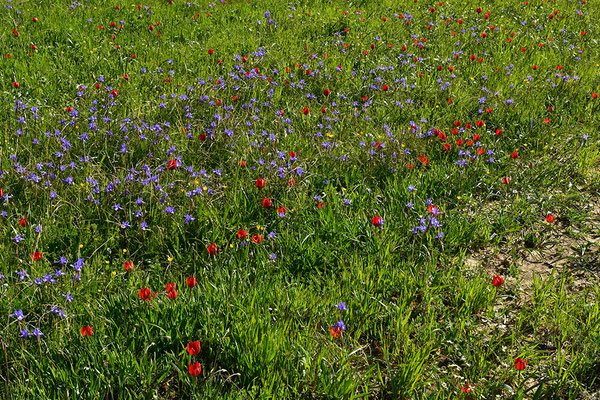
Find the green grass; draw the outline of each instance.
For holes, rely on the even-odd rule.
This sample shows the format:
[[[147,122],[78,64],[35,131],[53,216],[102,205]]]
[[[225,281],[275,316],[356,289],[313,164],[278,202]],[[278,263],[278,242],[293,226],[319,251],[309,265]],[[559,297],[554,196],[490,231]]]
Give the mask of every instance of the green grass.
[[[190,3],[174,0],[141,5],[98,0],[79,3],[7,0],[0,10],[0,189],[0,319],[0,398],[203,399],[355,399],[592,399],[600,393],[599,216],[599,98],[598,7],[593,2],[493,2],[333,1]],[[329,329],[342,319],[346,329],[336,338]],[[189,355],[186,344],[199,340],[200,354]],[[202,373],[194,378],[188,370],[190,363],[200,362]],[[148,287],[157,297],[142,301],[139,290]],[[176,299],[167,297],[166,283],[176,284]],[[514,368],[518,356],[528,361],[524,371]],[[188,289],[185,278],[194,276],[198,285]],[[505,278],[501,287],[491,285],[495,275]],[[81,328],[92,326],[93,336],[82,336]],[[374,216],[383,217],[383,226],[374,226]],[[256,180],[263,177],[267,186],[257,189]],[[333,306],[345,301],[347,311]]]

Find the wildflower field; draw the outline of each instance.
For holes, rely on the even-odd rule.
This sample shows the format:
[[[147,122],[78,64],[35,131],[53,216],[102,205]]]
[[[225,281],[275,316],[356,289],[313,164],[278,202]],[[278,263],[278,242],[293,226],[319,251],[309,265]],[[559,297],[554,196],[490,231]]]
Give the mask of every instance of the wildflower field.
[[[0,399],[600,399],[600,98],[600,2],[596,0],[427,1],[423,0],[237,0],[217,2],[84,0],[78,1],[0,0]]]

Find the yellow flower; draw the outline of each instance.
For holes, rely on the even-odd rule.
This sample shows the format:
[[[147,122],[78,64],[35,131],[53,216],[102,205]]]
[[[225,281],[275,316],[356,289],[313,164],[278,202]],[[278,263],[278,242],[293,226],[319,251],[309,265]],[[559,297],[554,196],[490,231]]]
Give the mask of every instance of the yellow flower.
[[[83,244],[81,244],[80,243],[79,248],[83,248]]]
[[[112,276],[116,276],[116,271],[112,271]]]
[[[127,252],[127,249],[123,249],[122,252],[125,253]]]
[[[169,256],[168,259],[169,262],[172,262],[173,260],[173,258]]]

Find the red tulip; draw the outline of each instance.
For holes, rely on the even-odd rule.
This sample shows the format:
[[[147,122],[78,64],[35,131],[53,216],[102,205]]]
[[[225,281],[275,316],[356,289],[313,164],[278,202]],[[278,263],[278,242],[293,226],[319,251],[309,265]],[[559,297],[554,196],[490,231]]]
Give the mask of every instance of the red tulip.
[[[451,149],[451,145],[449,143],[445,143],[443,148],[445,151],[449,151]]]
[[[482,127],[484,124],[484,122],[482,121],[477,121],[476,124],[477,127]]]
[[[271,207],[271,199],[269,198],[263,198],[262,202],[262,206],[265,208],[267,208]]]
[[[41,260],[43,256],[41,252],[37,251],[31,253],[31,257],[33,261],[37,261]]]
[[[515,152],[511,153],[511,157],[514,159],[518,158],[518,153],[517,151],[513,151]]]
[[[37,50],[37,46],[35,44],[31,44],[31,49],[33,50]]]
[[[113,98],[117,97],[119,93],[118,92],[116,89],[113,89],[110,93],[110,94]]]
[[[245,230],[241,229],[240,229],[237,234],[238,239],[242,240],[247,237],[247,232]]]
[[[493,277],[492,282],[493,286],[498,287],[499,287],[504,283],[504,279],[501,276],[497,275]]]
[[[252,242],[258,244],[262,242],[263,238],[264,237],[259,234],[255,235],[252,235]]]
[[[515,360],[515,368],[520,371],[524,370],[527,365],[527,360],[524,360],[520,357]]]
[[[216,254],[218,250],[217,245],[213,243],[214,244],[210,244],[207,248],[207,252],[208,250],[209,255],[214,255]]]
[[[265,179],[261,178],[258,178],[256,182],[256,187],[260,189],[264,188],[266,183]]]
[[[133,266],[134,266],[132,261],[128,261],[124,263],[124,269],[129,272],[133,270]]]
[[[167,283],[166,286],[166,290],[167,292],[175,290],[175,283]]]
[[[152,294],[151,290],[147,287],[145,288],[140,289],[139,293],[139,297],[144,300],[150,300],[156,296],[156,294]]]
[[[189,371],[191,375],[195,377],[200,375],[202,369],[199,363],[199,362],[194,363],[190,363],[189,366]]]
[[[172,300],[175,300],[177,296],[177,291],[173,289],[174,290],[169,290],[167,293],[168,298]]]
[[[323,92],[323,93],[325,96],[329,96],[330,95],[330,91],[329,89],[325,89]]]
[[[190,341],[187,346],[187,350],[190,355],[195,356],[193,355],[198,355],[200,351],[200,343],[199,341],[195,341],[195,342]]]
[[[169,170],[173,170],[177,168],[178,163],[177,160],[173,159],[170,159],[168,163],[168,168]]]
[[[551,214],[548,214],[546,218],[547,222],[549,223],[553,223],[555,221],[555,217]]]
[[[372,223],[374,226],[378,226],[378,227],[383,225],[383,222],[382,217],[376,216],[375,215],[372,219]]]
[[[20,86],[18,82],[14,81],[16,82],[13,82],[13,87],[15,88],[19,88],[19,86]]]
[[[247,62],[247,57],[243,56],[245,57],[242,57],[242,62],[245,63]]]
[[[27,218],[25,217],[21,218],[20,217],[19,224],[21,227],[25,227],[27,224]]]
[[[502,183],[508,185],[510,183],[511,179],[510,177],[503,177],[502,179]]]
[[[38,18],[37,17],[33,17],[32,20],[34,22],[38,22]]]
[[[387,91],[389,90],[389,86],[386,84],[384,85],[383,85],[382,89],[383,91]]]
[[[335,338],[337,338],[341,336],[341,329],[336,325],[332,326],[330,326],[330,331],[331,335]]]
[[[93,334],[93,328],[88,325],[89,326],[82,326],[81,331],[82,336],[86,337],[87,336],[92,336]]]
[[[473,389],[476,385],[476,384],[472,386],[467,381],[466,386],[461,386],[462,392],[467,393],[471,393]]]
[[[190,288],[192,288],[196,286],[197,282],[195,277],[188,277],[186,280],[187,286]]]
[[[593,93],[592,96],[593,99],[597,99],[598,97],[598,93]]]
[[[209,55],[211,55],[215,52],[214,51],[213,49],[209,49],[208,52]]]
[[[153,25],[149,25],[149,27],[148,27],[150,31],[153,31],[154,30],[154,26]]]
[[[308,107],[304,107],[303,110],[303,114],[305,115],[309,114],[310,111]]]
[[[495,134],[497,136],[501,135],[503,131],[500,129],[496,129]]]

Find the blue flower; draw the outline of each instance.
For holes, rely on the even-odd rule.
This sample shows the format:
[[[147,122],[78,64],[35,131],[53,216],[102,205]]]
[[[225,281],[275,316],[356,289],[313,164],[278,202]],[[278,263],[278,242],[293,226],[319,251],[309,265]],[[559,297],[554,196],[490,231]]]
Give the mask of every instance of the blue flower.
[[[29,276],[25,270],[20,270],[22,271],[17,271],[16,274],[18,274],[20,278],[20,280],[22,280],[26,277],[30,277]]]
[[[25,316],[20,308],[19,310],[15,311],[14,313],[9,315],[9,316],[13,316],[17,318],[18,321],[22,321],[25,317]]]
[[[341,302],[338,304],[334,304],[334,306],[338,308],[341,311],[348,310],[348,308],[346,306],[345,302]]]
[[[82,258],[78,258],[78,259],[74,264],[70,264],[71,267],[75,269],[75,271],[80,272],[84,265],[88,265],[83,262],[86,261]]]
[[[31,335],[36,336],[39,340],[39,337],[45,335],[38,329],[40,328],[35,328],[33,332],[31,332]]]

